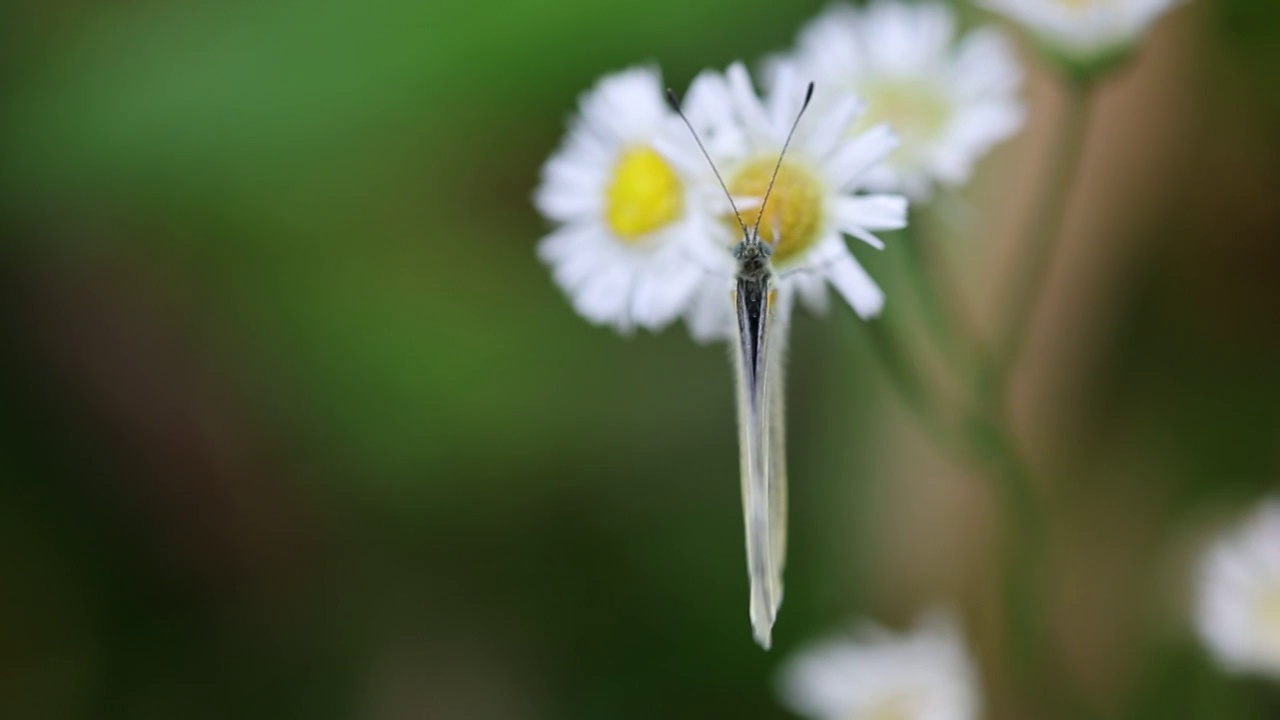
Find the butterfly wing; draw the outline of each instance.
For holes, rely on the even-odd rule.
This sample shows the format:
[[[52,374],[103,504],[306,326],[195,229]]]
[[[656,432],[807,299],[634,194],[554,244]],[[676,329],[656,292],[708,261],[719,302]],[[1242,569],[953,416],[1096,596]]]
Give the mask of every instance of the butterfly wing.
[[[782,568],[785,550],[785,457],[781,452],[782,395],[782,371],[771,360],[780,358],[783,339],[774,334],[773,293],[769,277],[758,280],[739,277],[734,298],[737,312],[739,346],[734,360],[737,369],[741,472],[750,592],[750,615],[756,640],[765,649],[771,645],[771,630],[782,599]]]
[[[769,509],[771,524],[771,549],[777,587],[777,605],[782,601],[782,574],[785,564],[787,536],[788,502],[785,441],[785,373],[784,366],[789,330],[788,318],[781,313],[772,313],[770,319],[766,381],[766,404],[768,408],[768,465]]]

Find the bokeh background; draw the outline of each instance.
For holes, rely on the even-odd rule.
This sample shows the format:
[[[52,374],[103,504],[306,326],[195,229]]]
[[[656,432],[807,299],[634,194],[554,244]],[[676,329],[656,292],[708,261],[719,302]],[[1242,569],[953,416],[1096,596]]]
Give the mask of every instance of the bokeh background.
[[[10,0],[0,8],[0,318],[8,340],[0,362],[0,716],[8,718],[781,718],[772,673],[790,650],[861,615],[899,627],[937,601],[957,605],[979,661],[991,718],[1037,717],[1037,708],[1013,703],[999,636],[999,522],[983,482],[928,441],[888,390],[851,312],[797,322],[791,373],[792,531],[787,596],[770,654],[755,648],[748,628],[731,381],[724,350],[694,345],[680,329],[622,339],[577,318],[532,253],[546,226],[529,204],[540,164],[556,145],[577,97],[604,72],[652,61],[680,88],[699,70],[784,49],[821,2],[674,0],[613,4],[594,0],[121,2]],[[1280,5],[1272,0],[1195,0],[1158,23],[1135,62],[1108,82],[1095,109],[1079,187],[1016,389],[1018,431],[1047,482],[1055,541],[1047,591],[1051,650],[1090,702],[1116,717],[1275,717],[1280,696],[1261,682],[1222,678],[1186,627],[1189,572],[1200,538],[1280,481]],[[962,270],[961,286],[979,328],[996,314],[993,295],[1043,163],[1061,92],[1025,44],[1029,127],[989,157],[968,190],[922,222]],[[860,254],[890,291],[885,321],[911,328],[891,236],[884,254]]]

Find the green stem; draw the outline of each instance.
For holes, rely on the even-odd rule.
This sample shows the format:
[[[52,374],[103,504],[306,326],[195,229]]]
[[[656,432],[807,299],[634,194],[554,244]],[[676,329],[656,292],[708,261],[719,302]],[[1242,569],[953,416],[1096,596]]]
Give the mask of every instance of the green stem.
[[[876,355],[884,372],[888,376],[899,395],[939,446],[952,450],[959,450],[957,439],[941,418],[938,406],[916,365],[888,326],[884,318],[858,324],[870,340],[867,344]]]
[[[1042,570],[1046,565],[1049,538],[1046,518],[1035,489],[1033,474],[1019,453],[1007,428],[998,418],[980,413],[971,418],[968,430],[971,448],[977,455],[975,459],[984,470],[983,475],[990,481],[992,493],[999,502],[1004,529],[1003,616],[1006,622],[1005,639],[1012,671],[1032,697],[1047,698],[1050,689],[1044,650],[1042,603]]]
[[[1071,190],[1076,181],[1084,145],[1092,95],[1088,84],[1077,82],[1068,85],[1066,104],[1044,183],[1017,251],[1021,253],[1009,279],[1009,289],[1000,306],[1007,313],[1004,323],[998,328],[992,353],[983,358],[977,384],[977,408],[970,425],[973,447],[985,457],[992,486],[1003,507],[1006,550],[1004,588],[1009,650],[1015,673],[1037,697],[1049,699],[1053,706],[1073,718],[1091,714],[1075,699],[1062,696],[1060,684],[1051,683],[1048,656],[1044,651],[1042,604],[1042,572],[1051,543],[1042,500],[1038,499],[1031,471],[1020,456],[1011,429],[1008,396],[1012,375],[1023,352],[1033,313],[1038,304],[1056,247],[1062,235]]]
[[[981,352],[975,347],[974,338],[967,332],[968,324],[951,275],[936,248],[925,248],[917,228],[919,215],[902,232],[902,242],[908,261],[908,278],[921,307],[937,348],[949,361],[964,363],[961,375],[966,377],[975,352]]]
[[[957,444],[990,483],[993,496],[998,500],[1004,527],[1004,544],[1007,554],[1004,564],[1002,596],[1004,601],[1005,639],[1012,670],[1036,696],[1044,696],[1045,676],[1041,654],[1042,636],[1039,604],[1040,573],[1047,547],[1047,535],[1031,472],[1022,460],[1002,415],[987,405],[981,388],[963,400],[972,408],[966,415],[963,440]],[[919,219],[902,237],[908,260],[908,275],[938,349],[953,363],[962,363],[956,375],[969,379],[989,368],[992,360],[986,347],[962,331],[962,316],[949,274],[935,255],[936,248],[925,248],[919,233],[914,231]]]
[[[963,424],[957,427],[944,421],[936,397],[901,344],[883,321],[860,323],[876,356],[899,396],[941,448],[973,467],[991,483],[991,489],[999,504],[1004,527],[1003,610],[1005,642],[1011,668],[1026,693],[1026,701],[1055,709],[1056,717],[1086,718],[1093,714],[1072,698],[1063,697],[1059,687],[1053,683],[1045,648],[1041,608],[1043,577],[1049,546],[1049,529],[1042,502],[1036,493],[1036,482],[1002,416],[990,412],[980,403],[963,417]]]
[[[1092,93],[1090,85],[1084,82],[1071,82],[1066,85],[1067,93],[1066,102],[1044,183],[1015,253],[1021,253],[1009,278],[1009,286],[1000,306],[1007,314],[1003,323],[998,329],[994,347],[996,360],[987,381],[996,383],[996,399],[1003,408],[1011,375],[1023,350],[1031,319],[1044,287],[1050,262],[1063,232],[1070,194],[1078,173],[1090,113]]]
[[[1030,473],[1000,419],[980,410],[967,416],[963,428],[956,429],[944,422],[932,394],[908,354],[881,320],[861,324],[880,363],[898,394],[941,448],[974,465],[992,484],[992,491],[1001,505],[1000,511],[1005,525],[1006,562],[1003,592],[1006,641],[1014,670],[1036,696],[1044,696],[1045,678],[1040,650],[1042,646],[1038,597],[1040,584],[1039,576],[1047,544],[1047,530]]]

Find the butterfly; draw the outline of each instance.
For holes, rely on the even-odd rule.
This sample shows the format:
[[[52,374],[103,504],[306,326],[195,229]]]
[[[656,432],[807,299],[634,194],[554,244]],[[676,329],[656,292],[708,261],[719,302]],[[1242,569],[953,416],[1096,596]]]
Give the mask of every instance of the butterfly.
[[[737,317],[737,349],[733,354],[736,373],[741,476],[748,571],[750,586],[750,617],[756,642],[766,649],[770,648],[772,631],[783,596],[782,575],[786,551],[787,487],[785,453],[785,392],[783,358],[786,341],[786,317],[775,313],[778,276],[770,261],[776,245],[760,241],[759,224],[790,141],[813,95],[815,85],[810,81],[803,102],[784,143],[761,203],[754,226],[748,229],[730,193],[693,126],[684,115],[673,91],[667,90],[668,101],[688,127],[729,200],[743,235],[731,252],[736,264],[731,298]]]

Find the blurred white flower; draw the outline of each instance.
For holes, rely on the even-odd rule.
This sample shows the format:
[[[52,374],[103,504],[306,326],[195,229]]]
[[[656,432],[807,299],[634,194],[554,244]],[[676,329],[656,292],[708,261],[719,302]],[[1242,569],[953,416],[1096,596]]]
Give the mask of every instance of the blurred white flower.
[[[1257,673],[1280,677],[1280,500],[1271,499],[1261,504],[1242,524],[1226,532],[1210,546],[1205,555],[1198,580],[1198,604],[1196,621],[1201,638],[1217,659],[1230,671],[1244,673]]]
[[[994,145],[1015,133],[1023,125],[1024,109],[1017,95],[1023,73],[1009,44],[999,32],[990,28],[977,29],[957,40],[955,15],[948,6],[937,3],[914,4],[895,0],[875,0],[864,9],[834,4],[800,31],[796,56],[801,73],[815,80],[821,89],[857,95],[866,103],[866,111],[852,131],[856,132],[886,121],[901,139],[901,146],[865,178],[871,188],[903,192],[914,199],[927,198],[935,182],[954,186],[968,181],[974,162]]]
[[[682,314],[705,273],[688,258],[687,245],[710,231],[699,223],[698,204],[691,196],[693,185],[657,148],[674,115],[667,106],[658,70],[642,66],[604,77],[580,102],[580,109],[561,148],[546,162],[534,200],[539,211],[560,225],[539,243],[538,256],[551,267],[555,280],[569,296],[576,310],[590,321],[626,332],[638,326],[656,330]]]
[[[981,5],[1000,13],[1025,26],[1038,41],[1056,55],[1075,63],[1094,63],[1123,52],[1138,40],[1140,36],[1158,17],[1181,0],[980,0]]]
[[[981,704],[978,675],[953,615],[936,610],[922,617],[913,632],[897,635],[871,623],[845,637],[833,639],[804,650],[786,664],[780,675],[779,692],[785,704],[796,713],[815,720],[972,720],[978,716]]]
[[[866,175],[894,149],[898,140],[885,124],[859,133],[850,132],[860,113],[860,104],[850,93],[819,85],[814,96],[833,94],[826,102],[814,105],[799,125],[780,167],[760,227],[760,239],[775,246],[771,259],[777,274],[781,317],[787,317],[797,294],[818,312],[826,308],[828,281],[862,318],[875,316],[883,307],[884,294],[850,252],[843,235],[853,236],[878,249],[884,246],[870,231],[899,229],[906,225],[907,199],[897,194],[858,194]],[[690,119],[699,130],[748,227],[756,224],[760,202],[773,175],[784,140],[804,99],[805,89],[790,62],[778,66],[771,93],[761,101],[743,64],[733,64],[724,75],[708,72],[698,76],[689,92]],[[735,267],[729,249],[742,239],[742,231],[718,184],[708,170],[691,137],[686,135],[667,153],[686,175],[701,173],[702,199],[719,221],[710,246],[700,253],[708,275],[686,316],[691,334],[700,341],[733,337],[734,329],[731,284]]]

